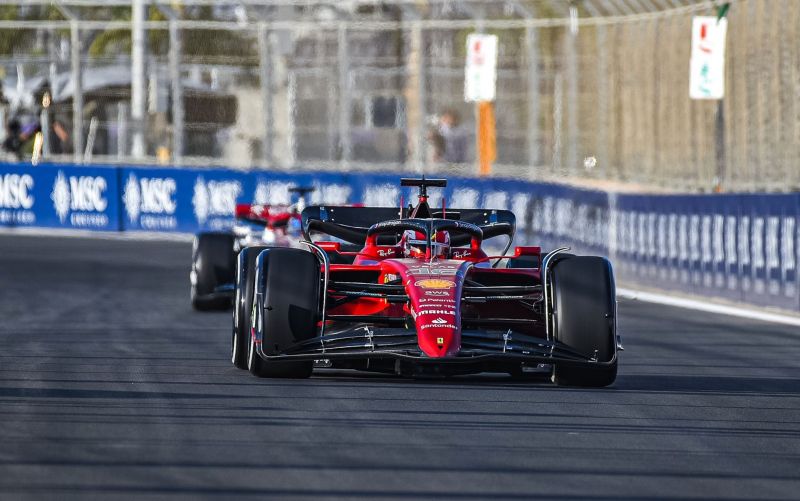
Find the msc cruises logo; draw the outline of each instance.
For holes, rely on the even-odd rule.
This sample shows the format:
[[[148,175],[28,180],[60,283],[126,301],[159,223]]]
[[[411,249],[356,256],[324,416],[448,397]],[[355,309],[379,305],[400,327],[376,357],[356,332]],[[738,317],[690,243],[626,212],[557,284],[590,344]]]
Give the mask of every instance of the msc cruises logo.
[[[194,192],[192,200],[195,217],[200,224],[205,223],[210,216],[233,216],[235,212],[236,201],[242,190],[242,186],[240,182],[235,180],[211,181],[206,182],[203,176],[199,176],[196,181],[194,187]]]
[[[177,186],[175,179],[171,178],[138,177],[134,174],[130,173],[124,185],[122,197],[126,212],[131,223],[138,222],[149,228],[174,227],[175,223],[173,216],[177,208],[175,197]],[[150,218],[145,225],[144,215],[153,215],[157,220]],[[168,218],[161,221],[164,217]]]
[[[54,184],[51,196],[57,216],[62,223],[64,223],[69,213],[70,205],[70,194],[69,185],[62,171],[58,171]]]
[[[59,170],[54,182],[51,197],[57,215],[62,223],[66,221],[71,212],[100,213],[104,212],[109,205],[105,195],[108,186],[105,178],[101,176],[66,176],[63,171]],[[90,216],[88,220],[86,217],[72,218],[74,224],[91,226],[104,225],[105,217],[98,219],[94,216]]]
[[[34,181],[33,177],[27,174],[20,175],[18,174],[5,174],[0,176],[0,208],[15,209],[29,209],[33,207],[34,199],[30,192],[34,189]]]
[[[123,193],[123,200],[129,220],[133,222],[137,220],[140,213],[141,195],[138,180],[134,174],[130,174],[126,182]]]

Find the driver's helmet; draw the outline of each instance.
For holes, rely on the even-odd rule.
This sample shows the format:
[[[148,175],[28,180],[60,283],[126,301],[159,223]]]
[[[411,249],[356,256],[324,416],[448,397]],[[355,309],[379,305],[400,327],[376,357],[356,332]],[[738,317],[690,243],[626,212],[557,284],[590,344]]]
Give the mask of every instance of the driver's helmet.
[[[424,233],[411,230],[405,230],[400,243],[406,257],[425,257],[427,244]],[[431,257],[445,257],[449,256],[450,250],[450,241],[449,232],[445,231],[437,231],[431,240]]]

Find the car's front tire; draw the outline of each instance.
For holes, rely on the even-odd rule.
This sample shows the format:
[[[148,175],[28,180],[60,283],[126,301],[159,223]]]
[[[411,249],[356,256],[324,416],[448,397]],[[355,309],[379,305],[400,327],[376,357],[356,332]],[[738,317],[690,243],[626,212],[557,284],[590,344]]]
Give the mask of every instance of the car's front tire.
[[[222,233],[202,233],[196,235],[193,243],[192,264],[190,287],[190,295],[193,308],[200,311],[215,311],[226,310],[231,304],[231,298],[215,294],[215,289],[220,285],[233,283],[234,279],[236,260],[233,235]]]
[[[321,285],[320,263],[311,252],[289,248],[270,248],[260,253],[257,261],[254,287],[256,294],[251,315],[252,328],[247,358],[249,371],[258,377],[281,378],[307,378],[312,374],[313,360],[289,361],[278,361],[266,359],[259,355],[257,341],[261,339],[261,352],[268,356],[280,354],[285,349],[296,343],[313,338],[316,334],[319,317],[319,301]]]
[[[552,324],[556,341],[597,360],[597,365],[587,364],[570,365],[566,364],[554,364],[552,382],[563,386],[604,387],[614,383],[617,373],[616,342],[615,336],[616,310],[614,277],[610,263],[605,258],[590,256],[569,256],[556,261],[552,266]]]
[[[240,369],[248,369],[247,357],[251,323],[250,315],[252,310],[254,293],[254,271],[257,258],[260,252],[269,247],[261,246],[255,246],[242,249],[237,257],[236,284],[233,313],[233,322],[231,346],[231,360],[233,365]]]

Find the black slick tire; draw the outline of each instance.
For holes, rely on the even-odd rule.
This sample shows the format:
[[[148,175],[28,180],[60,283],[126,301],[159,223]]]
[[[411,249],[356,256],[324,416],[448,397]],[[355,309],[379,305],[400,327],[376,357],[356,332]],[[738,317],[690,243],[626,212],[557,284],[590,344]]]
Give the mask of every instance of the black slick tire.
[[[276,355],[292,345],[316,336],[319,316],[320,278],[320,263],[313,254],[304,250],[287,248],[270,248],[260,253],[256,265],[255,285],[257,296],[251,315],[251,328],[261,336],[261,354]],[[313,360],[287,361],[268,360],[259,355],[255,335],[251,335],[248,347],[248,370],[255,376],[269,378],[307,378],[312,374]]]
[[[259,253],[268,247],[262,246],[255,246],[242,249],[237,257],[236,280],[236,285],[233,310],[233,323],[231,345],[231,361],[234,366],[240,369],[247,369],[248,344],[251,336],[251,321],[250,316],[253,308],[255,264]]]
[[[616,315],[614,278],[610,263],[605,258],[590,256],[570,256],[556,261],[551,270],[552,286],[553,327],[556,340],[589,357],[597,357],[598,365],[584,364],[576,365],[554,364],[552,381],[561,386],[606,387],[616,380],[617,368],[615,330]]]
[[[230,307],[231,303],[230,297],[215,295],[215,289],[220,285],[234,283],[236,260],[233,235],[222,233],[202,233],[195,236],[193,247],[190,296],[193,308],[199,311],[223,311]]]

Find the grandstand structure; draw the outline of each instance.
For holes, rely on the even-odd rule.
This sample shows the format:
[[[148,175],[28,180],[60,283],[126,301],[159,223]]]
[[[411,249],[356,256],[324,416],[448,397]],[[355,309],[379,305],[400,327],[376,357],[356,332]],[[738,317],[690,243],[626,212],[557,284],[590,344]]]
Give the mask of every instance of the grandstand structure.
[[[463,101],[465,37],[474,31],[495,34],[499,39],[497,98],[497,161],[492,175],[666,191],[792,190],[800,187],[800,102],[800,2],[789,0],[383,0],[224,0],[28,0],[0,2],[0,69],[3,87],[2,119],[52,131],[45,135],[45,159],[74,162],[228,166],[243,169],[386,170],[474,175],[474,105]],[[691,17],[716,14],[729,4],[725,99],[699,102],[688,98]],[[431,156],[430,132],[445,111],[456,114],[469,147],[463,162],[445,163]]]

